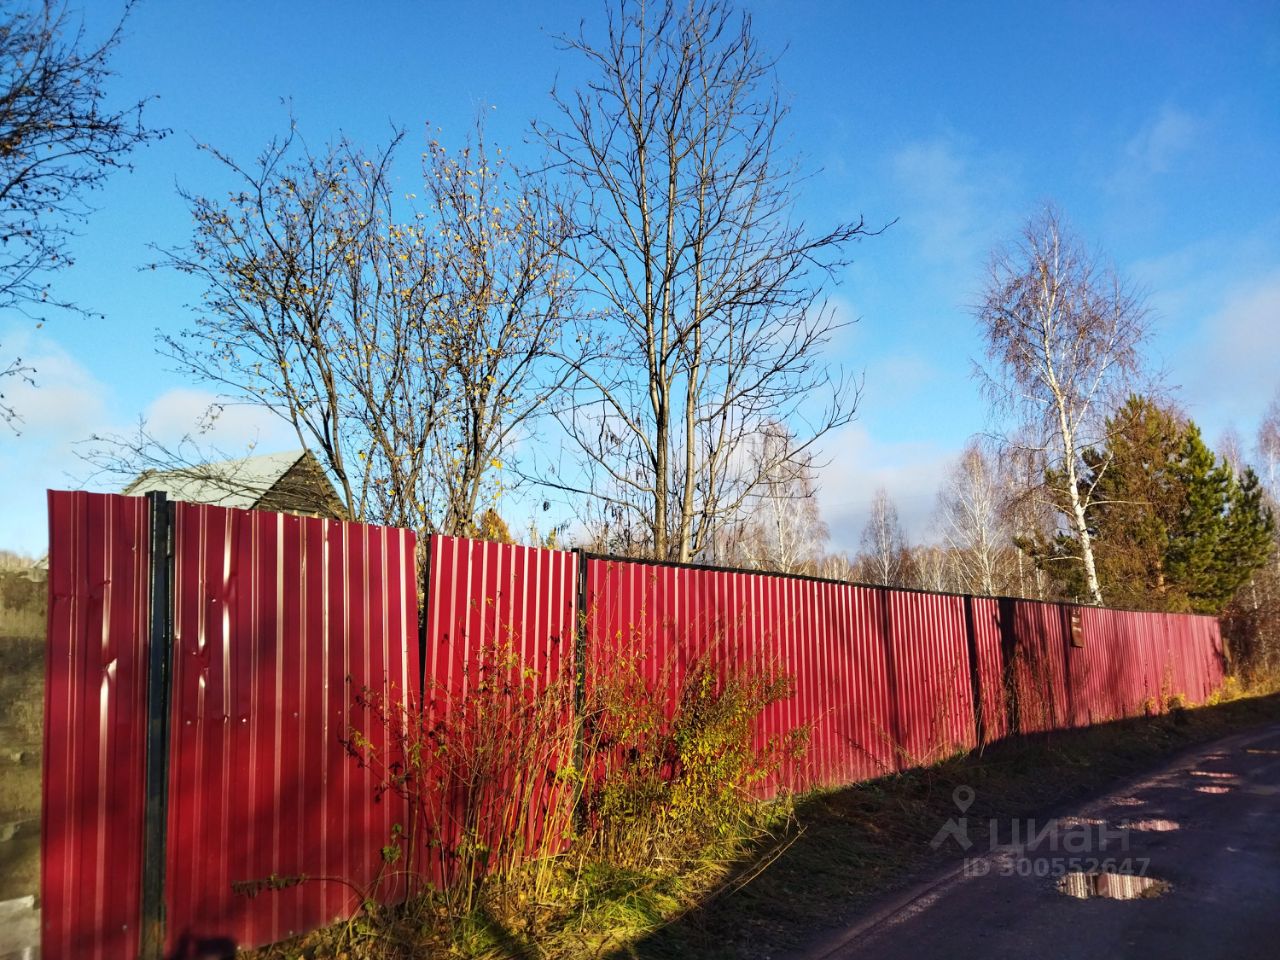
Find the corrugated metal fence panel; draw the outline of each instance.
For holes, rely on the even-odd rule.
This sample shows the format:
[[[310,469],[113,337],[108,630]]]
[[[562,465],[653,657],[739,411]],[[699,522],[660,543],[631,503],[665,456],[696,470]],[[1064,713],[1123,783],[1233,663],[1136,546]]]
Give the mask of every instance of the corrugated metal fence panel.
[[[914,766],[932,763],[960,749],[975,746],[974,715],[963,604],[962,597],[886,590],[892,636],[894,697],[899,713],[900,746],[904,765]]]
[[[479,804],[483,812],[473,819],[496,860],[499,838],[509,835],[518,818],[524,818],[524,855],[558,850],[563,839],[545,832],[570,822],[571,791],[553,768],[571,762],[566,740],[548,729],[549,710],[555,712],[565,732],[572,731],[572,683],[576,622],[576,556],[568,552],[435,535],[429,538],[423,703],[441,753],[484,749],[483,738],[538,738],[536,744],[510,741],[510,751],[535,749],[539,758],[496,771],[497,782],[451,774],[444,760],[429,774],[440,787],[427,798],[429,818],[442,835],[427,838],[426,871],[431,882],[446,881],[455,865],[453,853],[461,838],[469,805]]]
[[[755,614],[753,643],[745,652],[759,663],[779,667],[794,678],[794,695],[764,711],[758,721],[758,738],[779,741],[795,730],[807,728],[809,741],[802,755],[786,755],[782,765],[761,790],[768,794],[782,788],[795,791],[827,783],[834,753],[842,748],[833,735],[834,710],[829,693],[836,677],[827,669],[818,640],[818,612],[814,584],[761,574],[723,572],[718,575],[732,587],[742,578],[762,599],[754,611],[749,601],[734,615],[751,620]]]
[[[1174,663],[1171,694],[1191,702],[1200,702],[1208,697],[1216,685],[1221,682],[1221,662],[1214,654],[1220,651],[1217,620],[1209,617],[1181,617],[1167,616],[1165,628],[1166,643]]]
[[[1221,624],[1216,618],[1200,617],[1197,621],[1201,641],[1198,647],[1198,667],[1201,677],[1201,684],[1197,696],[1198,701],[1205,701],[1220,688],[1225,679],[1226,657],[1221,632]]]
[[[357,766],[341,742],[354,728],[381,750],[394,752],[386,726],[355,701],[366,690],[394,705],[417,686],[418,658],[414,539],[412,532],[325,520],[175,503],[174,630],[167,899],[169,950],[182,956],[210,945],[255,947],[349,916],[360,899],[345,885],[317,880],[251,897],[232,891],[233,884],[281,877],[339,878],[367,890],[379,871],[393,823],[405,821],[404,803],[392,793],[376,798],[376,772]]]
[[[984,740],[990,742],[1008,735],[1008,707],[1006,695],[1005,656],[1002,645],[1001,616],[1002,601],[986,597],[971,598],[973,617],[977,675],[982,706]],[[1004,601],[1005,608],[1011,608],[1011,602]]]
[[[1225,672],[1218,621],[1210,617],[1049,604],[1018,601],[1017,652],[1022,730],[1030,731],[1089,725],[1165,709],[1172,697],[1193,703],[1203,702],[1220,687]],[[1073,612],[1081,617],[1080,646],[1072,644],[1070,623]],[[984,693],[990,679],[983,675]]]
[[[1019,728],[1021,732],[1041,732],[1060,728],[1066,721],[1063,685],[1066,661],[1065,641],[1060,628],[1060,610],[1056,605],[1017,601],[1015,609],[1015,626],[1016,644],[1014,667]]]
[[[429,538],[429,593],[426,607],[427,629],[425,675],[428,686],[423,695],[429,704],[445,695],[463,696],[472,680],[472,669],[480,653],[496,646],[508,649],[546,685],[556,681],[572,660],[575,621],[576,581],[575,556],[569,552],[436,535]]]
[[[50,527],[49,596],[42,830],[42,956],[51,960],[132,960],[138,951],[145,754],[146,680],[149,618],[148,577],[150,550],[147,502],[140,498],[50,491],[48,499]]]
[[[839,584],[835,589],[840,602],[837,618],[846,659],[846,680],[837,700],[841,720],[841,746],[853,751],[848,760],[849,777],[843,782],[872,778],[895,772],[900,766],[898,723],[890,682],[889,641],[885,631],[886,623],[883,592],[874,588]],[[833,786],[841,782],[833,779],[827,784]]]
[[[593,558],[587,563],[588,662],[613,664],[636,657],[645,683],[657,695],[664,691],[671,708],[688,667],[706,652],[725,665],[775,662],[795,679],[795,695],[762,711],[758,726],[759,743],[807,727],[810,738],[804,756],[785,763],[765,791],[837,785],[898,770],[909,758],[932,759],[974,743],[973,713],[962,599],[770,575]]]
[[[1118,682],[1125,668],[1127,645],[1122,637],[1116,637],[1116,642],[1105,642],[1102,638],[1110,635],[1115,626],[1109,619],[1094,616],[1098,611],[1091,608],[1080,608],[1082,646],[1071,648],[1069,652],[1071,703],[1070,725],[1081,726],[1118,719],[1127,715],[1125,690],[1120,689]]]
[[[755,574],[617,560],[592,557],[586,563],[585,605],[587,682],[592,693],[603,685],[630,683],[631,696],[644,696],[673,713],[689,671],[704,655],[717,670],[732,664],[764,667],[774,662],[794,663],[804,639],[799,628],[796,597],[786,592],[783,581]],[[805,699],[806,687],[797,684],[798,696],[765,709],[756,733],[758,745],[802,723],[815,706]],[[804,776],[798,768],[781,771],[763,789],[774,790],[778,780]]]

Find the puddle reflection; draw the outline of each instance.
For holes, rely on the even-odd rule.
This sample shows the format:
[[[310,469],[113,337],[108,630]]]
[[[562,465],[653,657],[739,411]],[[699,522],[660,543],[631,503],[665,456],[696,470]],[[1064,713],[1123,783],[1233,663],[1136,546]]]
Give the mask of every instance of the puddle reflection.
[[[1087,873],[1077,872],[1064,875],[1058,882],[1058,891],[1066,895],[1080,899],[1102,898],[1120,900],[1147,899],[1160,896],[1172,889],[1168,882],[1149,877],[1107,872]]]
[[[1155,832],[1171,832],[1181,829],[1180,822],[1166,819],[1140,819],[1129,821],[1121,821],[1120,827],[1134,831]]]

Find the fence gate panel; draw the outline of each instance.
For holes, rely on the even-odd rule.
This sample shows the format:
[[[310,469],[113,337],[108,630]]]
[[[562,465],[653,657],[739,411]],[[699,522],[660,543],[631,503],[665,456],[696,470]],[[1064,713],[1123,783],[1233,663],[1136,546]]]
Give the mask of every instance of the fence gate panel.
[[[143,835],[147,657],[149,624],[148,575],[150,556],[148,502],[140,498],[53,491],[49,493],[50,542],[41,870],[42,954],[47,960],[111,960],[136,957],[139,948]]]
[[[376,796],[377,775],[348,756],[342,741],[355,728],[378,748],[388,749],[389,729],[357,699],[381,698],[394,706],[417,693],[419,673],[414,534],[407,531],[268,513],[156,501],[156,531],[171,534],[171,551],[152,550],[152,507],[145,499],[114,495],[50,492],[50,583],[42,849],[42,954],[52,960],[132,960],[151,949],[141,934],[145,882],[159,891],[148,931],[163,901],[166,956],[202,955],[261,945],[350,916],[382,865],[381,849],[405,811],[395,795]],[[159,687],[155,717],[168,718],[168,734],[147,757],[149,658],[158,651],[167,655],[169,685]],[[168,768],[167,793],[153,834],[143,830],[148,763]],[[150,580],[171,570],[171,609],[151,623]],[[143,862],[146,843],[164,850]]]
[[[264,945],[349,916],[359,906],[358,890],[371,890],[394,823],[405,822],[404,804],[392,793],[378,799],[376,774],[352,760],[341,742],[354,728],[383,750],[389,747],[387,729],[356,701],[366,693],[396,703],[417,685],[418,653],[413,534],[407,531],[295,516],[177,503],[174,518],[174,646],[169,793],[168,894],[168,953],[181,956]]]

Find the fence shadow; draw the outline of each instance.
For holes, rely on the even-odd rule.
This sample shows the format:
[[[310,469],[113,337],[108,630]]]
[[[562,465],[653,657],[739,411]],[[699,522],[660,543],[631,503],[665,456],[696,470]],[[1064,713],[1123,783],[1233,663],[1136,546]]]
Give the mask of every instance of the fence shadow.
[[[952,793],[960,785],[973,786],[977,795],[967,813],[977,847],[985,850],[985,826],[991,818],[1005,822],[1014,817],[1047,818],[1130,777],[1164,763],[1183,749],[1266,722],[1280,720],[1280,694],[1153,716],[1124,719],[1081,729],[1014,736],[927,768],[911,770],[801,799],[796,808],[797,827],[789,834],[750,850],[718,887],[693,908],[642,939],[609,952],[607,957],[661,960],[695,956],[709,960],[747,955],[789,955],[847,926],[885,898],[960,860],[964,853],[950,842],[931,845],[949,818],[957,815]]]

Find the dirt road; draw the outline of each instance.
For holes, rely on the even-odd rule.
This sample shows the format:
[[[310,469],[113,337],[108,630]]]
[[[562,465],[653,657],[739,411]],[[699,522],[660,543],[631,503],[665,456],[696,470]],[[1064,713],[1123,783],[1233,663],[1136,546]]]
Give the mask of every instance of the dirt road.
[[[998,823],[999,847],[960,849],[967,832],[961,809],[969,798],[958,790],[956,818],[936,842],[952,846],[969,864],[882,907],[861,923],[804,955],[809,960],[903,957],[913,960],[962,960],[966,958],[1153,958],[1280,958],[1280,729],[1279,725],[1203,746],[1163,770],[1108,795],[1059,821],[1057,831],[1045,831],[1045,823]],[[1107,869],[1132,876],[1100,877]]]

